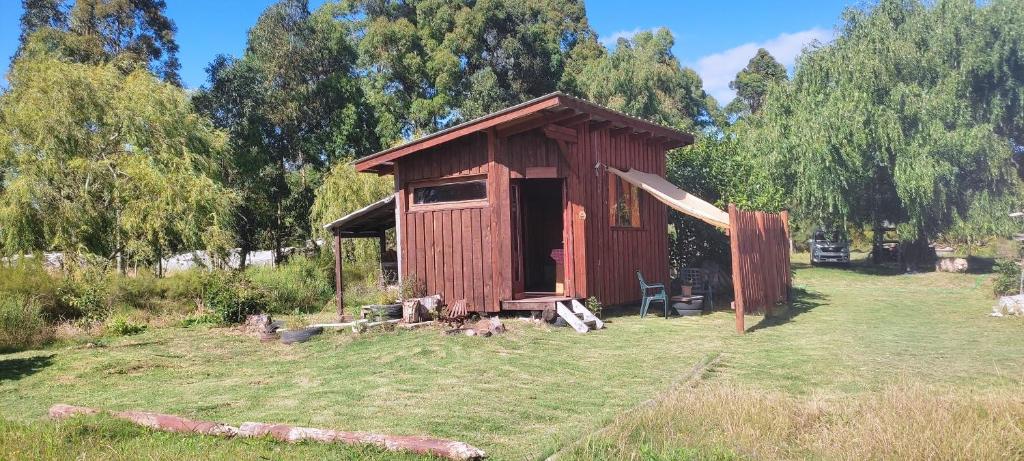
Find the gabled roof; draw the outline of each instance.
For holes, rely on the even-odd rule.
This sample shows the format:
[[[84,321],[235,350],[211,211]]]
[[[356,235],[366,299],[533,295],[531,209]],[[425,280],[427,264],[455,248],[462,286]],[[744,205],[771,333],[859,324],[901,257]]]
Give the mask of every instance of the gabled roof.
[[[499,137],[540,127],[547,123],[577,123],[588,120],[603,123],[635,133],[645,133],[662,142],[669,148],[681,147],[693,143],[694,137],[690,134],[635,117],[559,92],[555,92],[478,118],[356,160],[355,165],[358,171],[385,174],[390,172],[395,160],[422,150],[454,140],[467,135],[493,128],[499,130]]]

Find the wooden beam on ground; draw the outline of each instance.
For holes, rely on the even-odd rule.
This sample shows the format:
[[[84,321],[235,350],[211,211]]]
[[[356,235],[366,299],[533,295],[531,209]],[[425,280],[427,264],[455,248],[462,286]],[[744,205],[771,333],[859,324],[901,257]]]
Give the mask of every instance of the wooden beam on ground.
[[[373,445],[389,451],[400,452],[411,452],[423,455],[434,456],[455,460],[479,460],[487,457],[485,452],[464,442],[421,436],[401,436],[364,432],[355,432],[252,422],[245,422],[237,427],[217,422],[194,420],[174,415],[140,411],[106,411],[112,417],[156,430],[168,432],[226,437],[269,437],[279,441],[291,443],[305,441],[354,445]],[[54,404],[48,412],[51,419],[61,420],[80,415],[96,415],[104,412],[98,409],[60,404]]]

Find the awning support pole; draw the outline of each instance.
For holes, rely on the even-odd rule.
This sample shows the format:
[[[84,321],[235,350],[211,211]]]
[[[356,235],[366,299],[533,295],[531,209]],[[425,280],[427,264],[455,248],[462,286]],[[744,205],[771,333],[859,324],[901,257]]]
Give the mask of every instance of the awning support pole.
[[[388,279],[387,275],[385,271],[385,257],[387,245],[386,232],[382,232],[378,235],[379,251],[380,275],[381,279],[381,283],[382,287],[386,287]]]
[[[343,281],[342,278],[343,267],[341,241],[341,236],[339,231],[335,230],[333,232],[333,244],[335,263],[336,304],[339,321],[341,321],[344,316]]]

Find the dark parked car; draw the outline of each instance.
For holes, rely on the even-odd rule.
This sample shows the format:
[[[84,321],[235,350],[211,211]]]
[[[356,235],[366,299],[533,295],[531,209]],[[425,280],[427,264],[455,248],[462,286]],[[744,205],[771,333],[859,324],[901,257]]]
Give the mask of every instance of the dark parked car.
[[[812,237],[809,241],[809,246],[811,253],[811,264],[816,265],[824,263],[834,263],[846,265],[850,263],[850,255],[849,240],[844,231],[829,231],[821,229],[817,229],[812,233]]]

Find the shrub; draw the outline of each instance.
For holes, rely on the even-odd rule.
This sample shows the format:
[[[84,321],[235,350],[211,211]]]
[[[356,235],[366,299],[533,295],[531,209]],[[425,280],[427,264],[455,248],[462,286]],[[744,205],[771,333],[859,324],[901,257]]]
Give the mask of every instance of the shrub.
[[[590,296],[590,297],[586,299],[586,306],[593,314],[599,318],[602,318],[603,307],[603,303],[599,299],[594,296]]]
[[[219,323],[220,319],[212,312],[195,312],[186,316],[181,322],[181,327],[187,328],[199,325],[213,325]]]
[[[51,319],[60,318],[62,313],[69,310],[69,306],[60,306],[59,292],[60,280],[49,273],[38,261],[21,260],[9,265],[0,265],[0,295],[4,294],[20,298],[32,298],[46,317]]]
[[[1021,267],[1014,260],[998,260],[994,267],[994,274],[993,291],[996,296],[1014,295],[1019,294],[1020,286]]]
[[[122,314],[118,314],[111,317],[111,319],[106,322],[106,332],[111,335],[116,336],[126,336],[140,333],[146,330],[146,325],[134,322],[127,317],[127,315]]]
[[[267,307],[269,313],[307,313],[320,311],[331,300],[334,293],[332,282],[331,270],[326,269],[320,259],[298,256],[276,268],[268,267],[254,267],[246,271],[245,275],[256,286],[268,293]]]
[[[248,315],[267,312],[267,303],[268,293],[246,278],[245,274],[215,271],[210,273],[204,285],[203,303],[222,323],[231,324],[243,322]]]
[[[0,350],[20,350],[36,348],[48,342],[53,336],[53,331],[44,318],[43,313],[38,302],[32,298],[0,294]]]

